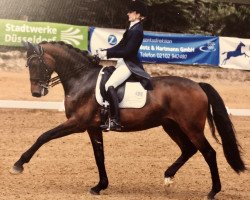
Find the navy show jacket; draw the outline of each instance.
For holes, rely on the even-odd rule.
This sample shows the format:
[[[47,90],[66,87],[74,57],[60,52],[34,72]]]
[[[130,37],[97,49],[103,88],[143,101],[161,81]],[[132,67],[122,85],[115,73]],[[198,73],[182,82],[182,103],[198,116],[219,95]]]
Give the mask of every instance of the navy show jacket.
[[[107,58],[123,58],[125,62],[129,69],[136,78],[140,81],[142,85],[145,89],[150,90],[152,89],[152,85],[150,80],[150,76],[144,69],[138,57],[138,52],[143,40],[143,27],[141,22],[138,22],[129,29],[127,29],[123,35],[123,37],[119,43],[113,47],[106,49],[107,51]]]

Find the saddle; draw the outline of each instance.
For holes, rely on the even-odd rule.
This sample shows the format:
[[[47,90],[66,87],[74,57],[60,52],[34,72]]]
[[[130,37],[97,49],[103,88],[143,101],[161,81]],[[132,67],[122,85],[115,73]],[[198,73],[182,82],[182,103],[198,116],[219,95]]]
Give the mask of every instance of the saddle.
[[[119,108],[141,108],[145,105],[147,92],[142,86],[140,82],[139,82],[132,76],[122,84],[116,88],[116,90],[118,97],[119,104]],[[108,66],[110,67],[106,67],[102,68],[99,74],[97,81],[95,93],[96,93],[96,99],[98,103],[102,106],[100,113],[101,120],[101,124],[103,124],[108,120],[109,112],[109,106],[108,97],[107,93],[105,89],[105,85],[109,78],[112,74],[114,72],[115,68],[114,66]]]
[[[105,89],[105,85],[108,80],[112,74],[115,70],[115,67],[114,66],[111,66],[103,68],[102,73],[102,77],[100,83],[100,92],[103,99],[103,101],[108,101],[108,97],[107,93]],[[120,103],[124,96],[124,83],[122,84],[116,88],[116,90],[118,98],[119,103]]]
[[[117,96],[118,94],[119,107],[122,108],[141,108],[145,105],[146,101],[147,90],[144,89],[141,84],[135,77],[132,76],[122,84],[116,88]],[[108,100],[108,96],[105,89],[105,84],[116,68],[114,66],[110,66],[108,67],[104,67],[100,72],[97,80],[96,89],[95,94],[96,92],[96,99],[98,103],[102,106],[105,106],[109,105]]]

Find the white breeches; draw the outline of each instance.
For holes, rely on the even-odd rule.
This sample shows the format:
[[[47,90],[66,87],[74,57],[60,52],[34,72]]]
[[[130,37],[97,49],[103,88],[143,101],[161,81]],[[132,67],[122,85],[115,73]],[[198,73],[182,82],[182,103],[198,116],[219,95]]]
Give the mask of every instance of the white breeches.
[[[118,59],[116,66],[115,65],[116,69],[115,70],[106,83],[105,86],[106,92],[110,86],[113,86],[115,88],[121,84],[127,79],[128,79],[131,74],[132,74],[130,70],[128,68],[126,64],[123,59]]]

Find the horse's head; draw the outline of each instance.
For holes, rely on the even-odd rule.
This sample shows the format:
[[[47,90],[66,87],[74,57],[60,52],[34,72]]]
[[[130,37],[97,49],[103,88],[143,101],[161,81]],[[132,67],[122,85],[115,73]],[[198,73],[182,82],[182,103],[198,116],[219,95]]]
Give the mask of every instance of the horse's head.
[[[43,49],[40,45],[33,44],[29,42],[23,42],[23,45],[26,47],[27,51],[27,66],[29,69],[31,88],[31,92],[33,97],[39,97],[44,96],[48,94],[48,91],[49,81],[53,72],[55,68],[55,62],[53,58],[48,54],[45,53]]]
[[[241,46],[245,47],[246,45],[242,42],[240,42],[239,46],[240,46],[243,47]]]

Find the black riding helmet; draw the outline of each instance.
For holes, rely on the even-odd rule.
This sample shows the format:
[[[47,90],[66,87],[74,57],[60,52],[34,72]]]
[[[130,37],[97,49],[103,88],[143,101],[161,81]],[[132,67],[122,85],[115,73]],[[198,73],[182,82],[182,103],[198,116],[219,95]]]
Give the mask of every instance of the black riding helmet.
[[[128,11],[135,11],[135,12],[140,14],[143,17],[147,17],[148,13],[147,5],[141,0],[133,0],[129,3],[128,7]]]

